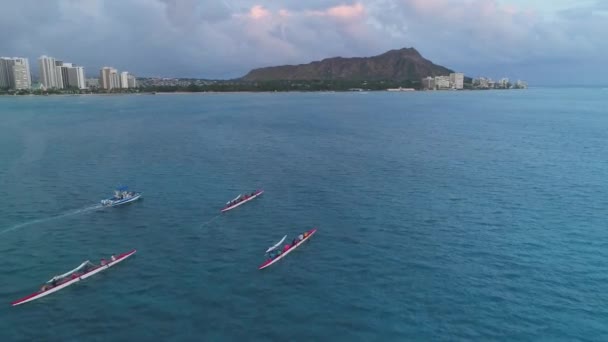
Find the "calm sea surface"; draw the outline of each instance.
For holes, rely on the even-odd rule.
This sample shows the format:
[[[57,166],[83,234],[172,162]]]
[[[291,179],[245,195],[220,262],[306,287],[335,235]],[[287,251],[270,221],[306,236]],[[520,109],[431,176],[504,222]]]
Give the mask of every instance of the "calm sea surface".
[[[0,97],[0,304],[0,341],[436,341],[497,340],[608,341],[608,91],[596,89],[533,89],[525,91],[408,93],[323,93],[35,97]],[[45,281],[80,264],[137,248],[137,254],[118,266],[40,300],[13,308],[8,303],[36,291]],[[288,239],[316,225],[320,230],[310,241],[267,270],[258,271],[266,248],[288,233]],[[123,207],[103,209],[94,206],[123,183],[145,194],[143,200]],[[237,194],[259,188],[266,189],[264,196],[220,217],[219,208]]]

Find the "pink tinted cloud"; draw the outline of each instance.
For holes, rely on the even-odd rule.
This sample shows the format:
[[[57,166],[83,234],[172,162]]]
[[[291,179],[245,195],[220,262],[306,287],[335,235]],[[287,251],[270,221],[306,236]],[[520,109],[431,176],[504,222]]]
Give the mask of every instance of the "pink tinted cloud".
[[[260,5],[255,5],[250,9],[249,14],[248,14],[250,18],[255,19],[262,19],[270,16],[272,14],[266,9]]]
[[[365,16],[366,10],[364,6],[360,3],[356,3],[349,5],[340,5],[332,7],[327,8],[323,10],[307,11],[304,13],[309,16],[323,17],[327,17],[339,20],[346,21],[351,21],[359,19]]]
[[[357,3],[352,5],[341,5],[329,8],[325,11],[329,16],[344,19],[354,19],[362,17],[365,13],[365,8],[361,3]]]

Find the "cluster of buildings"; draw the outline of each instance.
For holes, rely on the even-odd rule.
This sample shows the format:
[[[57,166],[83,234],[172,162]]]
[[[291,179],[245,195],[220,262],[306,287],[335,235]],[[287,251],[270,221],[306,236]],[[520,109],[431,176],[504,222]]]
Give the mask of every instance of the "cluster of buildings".
[[[120,73],[114,68],[108,67],[104,67],[100,70],[99,79],[95,78],[85,79],[85,71],[83,67],[74,64],[61,61],[49,56],[43,55],[38,59],[39,71],[39,88],[43,90],[55,89],[59,90],[64,89],[93,89],[98,88],[106,90],[135,88],[138,86],[136,77],[125,71]],[[19,57],[0,57],[0,89],[27,90],[32,88],[32,78],[28,59]]]
[[[481,89],[526,89],[528,86],[526,82],[519,80],[512,84],[508,78],[502,78],[501,80],[497,81],[492,80],[491,78],[480,77],[475,79],[474,78],[472,84],[474,88]]]
[[[39,77],[42,90],[43,89],[71,89],[69,88],[83,89],[87,88],[84,75],[84,68],[70,63],[65,63],[52,57],[50,57],[43,55],[38,59],[39,65]]]
[[[120,89],[137,88],[137,82],[136,77],[132,75],[125,71],[119,73],[118,70],[112,67],[103,67],[100,71],[100,76],[98,82],[98,86],[102,89],[109,90],[116,89]]]
[[[464,82],[465,78],[463,73],[452,73],[448,76],[443,76],[427,77],[422,80],[423,85],[423,89],[430,90],[459,90],[464,89],[465,84]],[[489,78],[481,77],[472,80],[472,84],[467,84],[467,89],[526,89],[528,86],[526,82],[519,80],[512,84],[508,78],[503,78],[499,81],[495,81]]]
[[[199,79],[172,78],[167,78],[151,77],[149,78],[141,78],[138,80],[141,84],[142,87],[159,86],[169,86],[169,87],[194,85],[201,86],[207,85],[215,83],[215,82],[207,80]]]
[[[452,73],[448,76],[438,76],[432,77],[430,76],[423,79],[423,88],[429,90],[447,90],[449,89],[460,90],[464,89],[464,73]]]

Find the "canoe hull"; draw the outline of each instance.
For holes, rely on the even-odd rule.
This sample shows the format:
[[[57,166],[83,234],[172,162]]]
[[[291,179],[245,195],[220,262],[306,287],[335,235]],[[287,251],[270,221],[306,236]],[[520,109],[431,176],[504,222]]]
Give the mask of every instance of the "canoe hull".
[[[259,265],[259,270],[265,269],[266,268],[274,264],[296,249],[300,246],[316,233],[317,229],[318,228],[314,228],[308,231],[308,236],[294,246],[291,247],[286,251],[277,257],[271,260],[268,260],[265,262],[260,266]]]
[[[132,250],[132,251],[119,255],[116,259],[103,266],[100,266],[84,274],[77,278],[72,279],[64,283],[45,291],[39,291],[35,293],[20,299],[10,304],[14,306],[20,305],[47,296],[51,294],[59,291],[82,280],[92,276],[105,270],[125,260],[129,257],[136,253],[136,250]]]
[[[262,195],[264,192],[265,191],[261,190],[257,192],[256,193],[255,195],[248,198],[247,199],[240,202],[229,207],[226,207],[220,211],[223,213],[229,211],[238,207]]]

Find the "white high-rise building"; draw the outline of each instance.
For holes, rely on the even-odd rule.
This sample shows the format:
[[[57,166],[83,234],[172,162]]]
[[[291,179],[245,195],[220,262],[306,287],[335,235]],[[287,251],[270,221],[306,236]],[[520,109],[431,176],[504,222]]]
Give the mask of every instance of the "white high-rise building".
[[[131,88],[137,88],[137,81],[135,76],[130,74],[129,73],[128,80],[128,87]]]
[[[30,73],[29,62],[27,58],[15,58],[13,66],[13,89],[31,89],[31,77]]]
[[[109,90],[117,88],[120,88],[120,79],[117,70],[113,68],[109,67],[103,67],[100,71],[100,88],[104,89]]]
[[[53,89],[51,88],[59,89],[63,88],[63,83],[61,77],[61,70],[57,71],[57,62],[54,58],[43,55],[39,59],[39,67],[40,81],[46,89]]]
[[[78,66],[77,65],[76,69],[78,85],[79,89],[86,89],[87,87],[86,83],[84,67]]]
[[[80,89],[86,89],[86,85],[84,75],[84,68],[79,66],[73,66],[69,67],[64,67],[67,72],[67,77],[68,87],[72,87]]]
[[[435,81],[433,77],[428,76],[422,80],[423,84],[423,88],[429,90],[434,90],[435,88]]]
[[[129,74],[127,71],[123,71],[120,75],[120,88],[125,89],[129,88],[128,84],[128,80]]]
[[[464,89],[464,74],[462,73],[451,73],[450,76],[450,82],[453,89]]]
[[[18,90],[31,88],[31,77],[28,58],[12,57],[13,58],[5,57],[0,57],[0,88],[9,88]]]
[[[447,89],[451,88],[450,76],[436,76],[434,80],[435,85],[436,89]]]
[[[120,77],[117,70],[116,69],[112,69],[112,70],[110,73],[110,83],[112,88],[120,88]]]
[[[12,71],[13,60],[11,58],[5,57],[0,57],[0,89],[6,89],[11,88]]]

